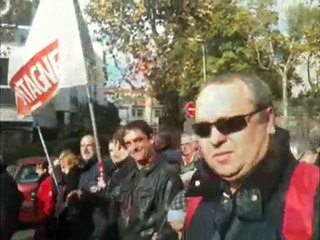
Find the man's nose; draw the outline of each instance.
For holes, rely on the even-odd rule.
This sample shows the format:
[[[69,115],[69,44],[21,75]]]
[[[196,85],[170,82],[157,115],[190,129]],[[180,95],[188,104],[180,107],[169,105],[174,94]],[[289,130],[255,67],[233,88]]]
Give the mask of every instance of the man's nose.
[[[135,143],[133,142],[130,147],[129,150],[129,151],[134,152],[138,149],[138,143]]]
[[[222,144],[227,141],[227,135],[226,135],[222,133],[214,126],[212,126],[210,137],[210,139],[209,139],[212,145],[217,146],[221,145]]]

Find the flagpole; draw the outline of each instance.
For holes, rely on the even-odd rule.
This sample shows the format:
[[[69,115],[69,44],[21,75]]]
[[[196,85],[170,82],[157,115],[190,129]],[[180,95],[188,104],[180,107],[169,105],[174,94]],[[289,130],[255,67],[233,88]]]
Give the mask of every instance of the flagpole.
[[[94,110],[92,97],[90,93],[89,86],[87,85],[85,85],[88,101],[89,106],[89,110],[91,119],[92,125],[95,141],[96,151],[98,160],[99,176],[99,181],[102,185],[100,186],[105,187],[106,182],[103,169],[103,164],[101,152],[100,143],[98,137],[97,129],[96,124]]]
[[[36,116],[32,115],[34,120],[36,124],[36,126],[39,136],[41,142],[43,147],[43,149],[45,153],[49,166],[52,170],[52,174],[51,174],[53,178],[55,184],[58,189],[58,183],[57,179],[55,175],[54,169],[53,169],[54,167],[52,163],[46,146],[42,133],[41,129],[36,118]]]
[[[43,149],[45,153],[46,158],[48,162],[49,166],[52,170],[52,175],[55,185],[57,188],[58,190],[58,183],[57,179],[53,170],[53,165],[50,158],[45,142],[43,137],[42,132],[37,120],[36,116],[33,114],[31,114],[32,117],[36,125],[36,126],[38,133]],[[16,90],[10,84],[10,89],[16,96]]]
[[[87,97],[88,99],[89,109],[92,125],[94,137],[95,138],[97,157],[99,162],[102,162],[102,158],[100,144],[98,137],[97,129],[96,124],[95,116],[94,112],[93,101],[90,92],[89,86],[87,85],[85,86],[86,90]]]
[[[59,185],[55,172],[54,167],[51,160],[45,143],[42,133],[41,129],[36,118],[36,116],[32,115],[36,124],[36,126],[44,151],[50,168],[52,169],[52,173],[50,174],[52,177],[57,190],[57,203],[55,211],[55,215],[58,216],[60,212],[61,208],[60,210],[61,203],[60,201],[62,196],[61,194],[63,193],[59,187]]]

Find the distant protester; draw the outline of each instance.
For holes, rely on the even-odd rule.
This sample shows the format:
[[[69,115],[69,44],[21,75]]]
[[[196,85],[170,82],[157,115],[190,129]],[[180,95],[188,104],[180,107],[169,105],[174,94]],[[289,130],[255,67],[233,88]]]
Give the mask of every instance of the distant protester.
[[[38,221],[35,231],[34,236],[34,240],[55,240],[55,233],[56,221],[55,217],[56,203],[56,198],[57,194],[53,179],[49,174],[49,169],[48,162],[44,160],[36,165],[36,171],[39,177],[38,181],[38,185],[32,194],[33,196],[34,211]]]
[[[10,174],[6,170],[6,165],[4,161],[0,155],[0,240],[10,240],[12,236],[17,229],[18,225],[19,211],[23,199],[22,195],[19,191],[16,183]]]
[[[297,160],[313,164],[317,163],[319,157],[319,153],[318,153],[316,148],[312,146],[310,140],[304,137],[300,136],[291,136],[290,141],[290,149],[292,153]]]

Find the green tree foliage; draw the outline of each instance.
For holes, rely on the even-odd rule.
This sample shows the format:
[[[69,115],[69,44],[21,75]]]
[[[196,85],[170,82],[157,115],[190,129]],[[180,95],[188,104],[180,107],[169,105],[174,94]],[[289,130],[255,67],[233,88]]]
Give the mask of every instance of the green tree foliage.
[[[295,67],[299,62],[299,57],[304,50],[302,42],[291,36],[286,36],[275,29],[279,17],[272,9],[272,1],[258,0],[246,1],[246,5],[242,5],[243,1],[222,0],[179,0],[175,1],[163,0],[112,0],[106,1],[92,0],[88,8],[88,12],[93,21],[100,24],[102,33],[108,35],[112,40],[112,46],[130,53],[136,58],[144,59],[147,64],[145,75],[152,90],[153,95],[166,105],[167,109],[177,109],[176,105],[184,101],[175,101],[167,95],[175,96],[174,92],[186,100],[193,100],[197,93],[200,86],[203,82],[203,73],[202,48],[205,47],[206,69],[208,77],[215,74],[227,71],[256,71],[267,81],[277,98],[289,90],[290,84],[284,86],[282,83],[294,79],[298,79],[294,71]]]
[[[136,57],[146,57],[148,61],[148,71],[147,75],[156,93],[161,92],[156,90],[171,89],[177,89],[182,96],[188,96],[192,97],[201,83],[202,75],[202,57],[201,46],[205,45],[206,51],[208,75],[224,71],[256,70],[254,47],[248,46],[248,32],[246,28],[252,20],[250,11],[246,8],[236,5],[232,0],[220,1],[205,0],[201,1],[150,1],[96,1],[91,2],[88,11],[93,21],[101,24],[103,33],[111,36],[116,47],[131,53]]]
[[[289,34],[295,38],[302,43],[304,52],[302,58],[307,64],[307,79],[310,86],[311,90],[307,95],[315,97],[320,96],[320,7],[310,7],[300,4],[289,8],[288,15],[288,22]],[[313,77],[312,75],[312,68],[315,72]]]
[[[290,35],[294,36],[298,39],[303,40],[308,43],[309,48],[308,50],[315,53],[319,54],[320,48],[320,7],[309,7],[301,4],[294,6],[290,7],[288,11],[288,23],[289,31]]]

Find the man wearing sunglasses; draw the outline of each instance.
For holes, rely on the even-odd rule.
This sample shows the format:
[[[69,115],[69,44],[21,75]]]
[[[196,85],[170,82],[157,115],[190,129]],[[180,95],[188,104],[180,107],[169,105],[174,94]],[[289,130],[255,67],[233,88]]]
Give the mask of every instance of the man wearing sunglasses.
[[[196,103],[196,120],[193,126],[195,132],[199,137],[199,142],[204,159],[212,172],[212,176],[200,184],[197,191],[199,196],[191,198],[188,208],[186,225],[187,239],[216,240],[224,239],[233,240],[242,240],[266,239],[270,240],[283,239],[318,239],[319,235],[319,225],[319,169],[313,166],[305,164],[300,166],[290,153],[288,145],[275,140],[279,135],[274,123],[275,116],[272,103],[272,94],[268,86],[256,76],[237,73],[220,75],[206,84],[201,90]]]

